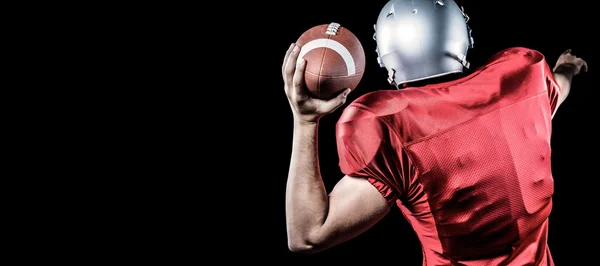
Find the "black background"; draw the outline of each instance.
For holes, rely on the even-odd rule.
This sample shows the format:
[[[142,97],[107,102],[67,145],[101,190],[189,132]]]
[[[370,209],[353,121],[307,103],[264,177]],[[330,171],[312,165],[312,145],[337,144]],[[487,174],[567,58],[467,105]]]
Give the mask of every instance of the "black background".
[[[291,253],[287,248],[285,221],[285,189],[292,143],[292,115],[283,88],[281,66],[286,49],[307,29],[315,25],[336,22],[351,30],[361,41],[366,54],[367,63],[364,76],[358,87],[350,94],[348,102],[365,93],[376,90],[395,89],[386,82],[386,71],[377,65],[373,26],[385,1],[365,1],[352,3],[348,1],[282,1],[277,3],[259,5],[253,19],[247,19],[245,27],[257,24],[266,29],[253,42],[261,55],[248,58],[257,67],[249,72],[256,76],[247,88],[252,92],[252,117],[258,117],[249,122],[252,128],[244,144],[244,156],[251,168],[243,178],[249,196],[230,210],[238,223],[234,222],[235,232],[229,249],[233,252],[246,250],[251,258],[260,258],[260,262],[274,262],[280,265],[291,263],[351,262],[365,261],[372,264],[389,263],[393,265],[420,265],[422,261],[421,248],[415,234],[397,209],[393,208],[387,217],[365,233],[347,242],[318,254],[306,255]],[[587,1],[562,1],[557,3],[533,1],[459,1],[470,18],[469,24],[473,31],[475,47],[467,54],[473,69],[483,64],[490,56],[504,48],[520,46],[541,51],[552,68],[560,53],[570,48],[574,54],[587,61],[590,71],[575,77],[570,96],[558,111],[553,120],[552,151],[552,164],[555,183],[554,204],[550,218],[549,243],[551,252],[557,265],[572,265],[576,261],[583,261],[596,251],[587,241],[594,243],[598,232],[594,218],[597,204],[595,181],[599,176],[596,170],[597,155],[598,88],[592,81],[598,68],[595,40],[597,15]],[[319,147],[322,176],[329,192],[342,175],[339,169],[335,143],[335,123],[341,114],[339,110],[322,118],[319,129]],[[233,244],[240,238],[246,240],[243,245]]]
[[[386,82],[387,72],[377,65],[373,25],[386,1],[324,1],[216,2],[219,6],[196,7],[175,5],[167,9],[157,4],[151,13],[137,8],[130,24],[114,42],[127,61],[115,65],[125,75],[136,65],[144,70],[124,85],[136,88],[130,101],[122,100],[132,110],[127,114],[117,113],[122,123],[112,134],[125,143],[113,152],[112,158],[119,158],[120,165],[129,165],[128,171],[114,170],[114,174],[134,177],[131,182],[121,179],[115,186],[126,198],[115,202],[118,210],[107,208],[110,220],[99,227],[110,244],[99,250],[102,254],[129,254],[131,260],[163,261],[167,264],[206,260],[206,255],[216,256],[219,264],[304,264],[361,263],[401,265],[422,265],[421,247],[414,232],[397,209],[393,208],[385,218],[362,235],[323,252],[311,255],[296,254],[288,251],[285,220],[285,192],[292,145],[293,121],[281,74],[281,68],[286,50],[306,30],[316,25],[336,22],[351,30],[363,44],[367,62],[365,73],[359,85],[349,96],[347,103],[370,91],[396,89]],[[600,71],[595,44],[599,14],[589,1],[577,0],[554,3],[547,1],[488,1],[456,0],[470,17],[475,46],[467,55],[473,69],[483,64],[489,57],[505,48],[520,46],[540,51],[552,67],[560,54],[567,49],[586,60],[590,70],[575,77],[570,96],[561,106],[553,120],[552,163],[555,184],[554,205],[550,218],[549,245],[556,265],[580,265],[595,254],[598,231],[596,223],[598,164],[598,87],[593,81]],[[342,108],[322,118],[319,127],[319,150],[322,176],[328,192],[341,177],[335,143],[335,125]],[[117,45],[127,38],[136,39],[142,29],[145,37],[128,47]]]
[[[76,40],[63,45],[61,35],[49,40],[34,34],[36,50],[54,42],[96,68],[65,61],[84,74],[75,74],[56,67],[63,75],[81,80],[65,82],[79,87],[77,92],[91,92],[90,97],[67,100],[94,110],[90,116],[79,108],[65,108],[66,113],[83,116],[67,123],[76,128],[66,133],[57,130],[67,141],[53,139],[49,142],[60,146],[75,139],[75,150],[68,150],[73,160],[54,155],[47,158],[60,160],[53,167],[66,165],[69,169],[50,176],[53,170],[29,161],[28,166],[44,169],[43,179],[55,183],[73,172],[76,182],[57,183],[62,188],[82,195],[72,195],[44,187],[52,195],[35,201],[50,206],[51,214],[29,219],[28,228],[16,231],[21,241],[41,247],[47,253],[39,253],[9,241],[10,245],[28,253],[20,259],[100,260],[138,263],[142,260],[166,265],[211,264],[291,264],[360,263],[402,265],[421,265],[422,255],[416,236],[397,209],[393,209],[382,221],[358,237],[318,254],[310,255],[293,254],[288,250],[285,223],[285,191],[292,145],[292,114],[283,89],[281,66],[286,49],[306,30],[316,25],[337,22],[349,29],[361,40],[366,54],[367,64],[363,79],[349,97],[348,102],[370,91],[393,89],[386,81],[386,71],[377,65],[372,26],[386,1],[312,1],[214,1],[182,3],[153,2],[94,6],[97,16],[78,6],[63,10],[94,21],[92,26],[48,11],[53,20],[66,21],[61,27],[50,26],[52,33],[71,26],[83,27],[67,34]],[[585,261],[597,254],[597,213],[598,147],[598,85],[592,82],[600,73],[596,39],[599,14],[592,1],[489,1],[457,0],[470,17],[476,47],[467,54],[473,70],[501,49],[522,45],[542,52],[551,66],[562,52],[568,48],[588,62],[591,71],[575,77],[570,95],[553,119],[552,162],[555,184],[554,205],[550,220],[549,246],[557,265],[589,265]],[[340,109],[320,120],[319,147],[322,176],[329,191],[341,177],[335,143],[335,124],[341,113]],[[53,115],[49,109],[39,113],[50,116],[52,124],[64,115]],[[43,135],[55,131],[55,126],[32,131]],[[75,203],[77,208],[67,208],[68,217],[55,210]],[[57,196],[65,198],[65,203],[50,201]],[[38,235],[36,230],[48,231],[53,236]],[[58,102],[46,100],[54,108],[63,106]],[[22,208],[25,213],[37,213],[29,208]],[[90,128],[81,127],[84,122],[93,124]],[[90,104],[90,99],[99,100],[97,105]],[[24,153],[40,154],[23,148]],[[217,256],[216,262],[205,255]]]

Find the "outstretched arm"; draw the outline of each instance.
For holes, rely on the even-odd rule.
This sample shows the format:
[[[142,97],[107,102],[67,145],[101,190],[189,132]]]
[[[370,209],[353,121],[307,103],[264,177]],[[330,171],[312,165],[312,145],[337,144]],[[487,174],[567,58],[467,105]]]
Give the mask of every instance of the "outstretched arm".
[[[320,174],[317,143],[319,117],[332,112],[345,102],[349,89],[333,99],[326,101],[312,98],[306,94],[304,86],[304,77],[305,61],[301,59],[296,63],[300,48],[292,43],[286,54],[282,69],[286,92],[294,115],[294,125],[293,146],[286,192],[286,221],[289,247],[291,251],[310,253],[318,252],[353,238],[366,230],[385,216],[389,210],[389,206],[383,196],[366,179],[346,176],[339,181],[328,196]]]
[[[553,69],[553,76],[560,88],[560,92],[558,101],[556,109],[562,104],[569,94],[570,92],[572,80],[575,75],[579,74],[581,69],[587,72],[587,63],[582,59],[575,56],[571,54],[571,48],[561,54],[555,65]]]

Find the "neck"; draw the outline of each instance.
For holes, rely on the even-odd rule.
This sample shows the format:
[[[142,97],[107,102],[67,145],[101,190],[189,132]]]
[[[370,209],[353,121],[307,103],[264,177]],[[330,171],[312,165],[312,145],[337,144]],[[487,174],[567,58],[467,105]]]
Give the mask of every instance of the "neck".
[[[451,73],[449,74],[432,78],[430,78],[423,80],[406,83],[405,86],[398,86],[398,88],[415,87],[422,87],[428,85],[437,84],[452,81],[462,77],[464,73]]]

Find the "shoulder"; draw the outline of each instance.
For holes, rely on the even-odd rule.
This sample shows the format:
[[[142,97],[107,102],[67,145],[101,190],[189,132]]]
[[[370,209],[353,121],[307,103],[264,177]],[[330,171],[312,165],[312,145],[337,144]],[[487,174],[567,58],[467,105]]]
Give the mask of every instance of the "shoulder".
[[[478,76],[478,80],[491,80],[504,79],[508,77],[519,77],[524,78],[529,77],[533,78],[547,75],[551,71],[545,57],[540,51],[523,47],[513,47],[511,48],[504,49],[492,55],[485,64],[480,67],[474,74],[473,77]]]
[[[349,104],[343,111],[338,123],[343,123],[367,119],[379,119],[386,116],[400,112],[407,106],[408,99],[406,91],[400,90],[381,90],[379,91],[373,91],[360,96]]]
[[[516,63],[520,62],[526,64],[534,64],[545,61],[545,57],[540,51],[529,48],[523,47],[513,47],[509,48],[506,48],[491,56],[487,64],[502,63],[510,62],[511,63]]]

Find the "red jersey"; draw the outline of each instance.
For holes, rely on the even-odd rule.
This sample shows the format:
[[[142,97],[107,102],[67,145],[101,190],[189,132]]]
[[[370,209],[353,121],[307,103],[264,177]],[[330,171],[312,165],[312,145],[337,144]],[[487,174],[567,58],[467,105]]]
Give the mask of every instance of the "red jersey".
[[[343,111],[336,128],[339,165],[345,175],[367,178],[391,204],[396,204],[414,229],[422,245],[424,265],[554,265],[547,243],[549,215],[552,207],[553,181],[550,159],[551,120],[557,106],[560,90],[543,55],[536,51],[524,48],[510,48],[496,54],[483,66],[468,75],[453,81],[419,87],[371,92],[358,98]]]

